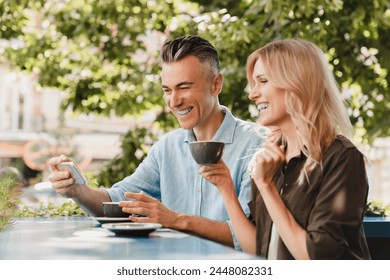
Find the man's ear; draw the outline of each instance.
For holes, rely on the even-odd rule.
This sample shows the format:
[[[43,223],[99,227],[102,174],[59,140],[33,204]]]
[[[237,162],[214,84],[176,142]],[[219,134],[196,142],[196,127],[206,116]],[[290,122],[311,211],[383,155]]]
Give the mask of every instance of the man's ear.
[[[218,96],[221,91],[223,86],[223,84],[224,79],[221,73],[219,73],[213,77],[212,86],[212,92],[214,96]]]

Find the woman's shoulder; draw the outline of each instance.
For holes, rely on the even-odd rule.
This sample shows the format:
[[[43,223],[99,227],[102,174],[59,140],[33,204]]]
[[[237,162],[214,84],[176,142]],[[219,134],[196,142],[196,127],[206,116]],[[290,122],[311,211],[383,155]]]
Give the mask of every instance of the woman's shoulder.
[[[336,135],[336,137],[333,142],[332,145],[336,146],[337,147],[348,149],[356,149],[356,147],[354,143],[349,139],[346,137],[342,135]]]
[[[334,140],[324,153],[324,157],[343,157],[348,155],[349,154],[356,154],[360,156],[364,156],[363,155],[358,148],[351,140],[346,137],[342,135],[337,135]]]

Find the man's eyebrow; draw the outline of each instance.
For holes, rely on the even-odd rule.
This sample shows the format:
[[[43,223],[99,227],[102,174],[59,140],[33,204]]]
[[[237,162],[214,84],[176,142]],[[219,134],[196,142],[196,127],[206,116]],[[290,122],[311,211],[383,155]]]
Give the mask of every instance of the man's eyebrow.
[[[175,85],[176,88],[179,87],[191,85],[193,85],[196,83],[192,82],[181,82]],[[168,86],[164,85],[161,86],[164,88],[169,88]]]
[[[193,82],[182,82],[178,84],[177,83],[176,87],[186,86],[187,85],[192,85],[196,83]]]

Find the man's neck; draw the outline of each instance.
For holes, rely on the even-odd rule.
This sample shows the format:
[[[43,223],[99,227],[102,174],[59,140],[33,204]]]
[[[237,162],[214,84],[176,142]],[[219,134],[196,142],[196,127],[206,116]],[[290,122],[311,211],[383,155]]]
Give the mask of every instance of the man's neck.
[[[210,116],[205,124],[201,125],[199,125],[193,129],[195,136],[197,141],[208,141],[212,140],[212,139],[220,127],[224,119],[225,115],[224,111],[220,105],[217,105]]]

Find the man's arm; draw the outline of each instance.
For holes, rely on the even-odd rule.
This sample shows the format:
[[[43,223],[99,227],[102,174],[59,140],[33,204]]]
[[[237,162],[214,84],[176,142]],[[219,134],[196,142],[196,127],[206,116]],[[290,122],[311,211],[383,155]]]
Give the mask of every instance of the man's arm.
[[[111,200],[107,192],[101,189],[97,189],[86,185],[79,185],[82,189],[80,191],[78,196],[72,198],[84,211],[90,215],[99,217],[104,216],[103,211],[102,202],[112,201]]]

